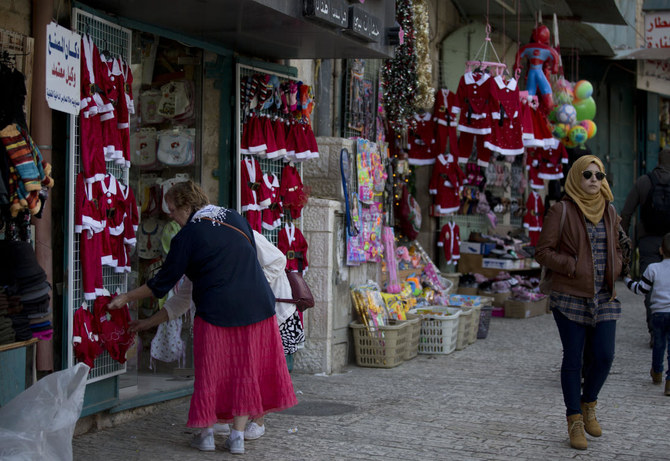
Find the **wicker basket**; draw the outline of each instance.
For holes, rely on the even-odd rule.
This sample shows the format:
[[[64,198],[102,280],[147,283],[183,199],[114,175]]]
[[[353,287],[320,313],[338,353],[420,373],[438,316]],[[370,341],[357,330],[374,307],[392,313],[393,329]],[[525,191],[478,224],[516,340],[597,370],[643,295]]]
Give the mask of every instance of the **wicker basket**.
[[[456,350],[461,350],[471,343],[470,341],[473,329],[474,315],[474,308],[470,307],[452,307],[456,310],[461,312],[460,316],[458,332],[458,337],[456,346]]]
[[[358,366],[378,368],[392,368],[401,364],[404,360],[406,354],[407,342],[406,330],[409,324],[406,321],[401,324],[367,328],[364,324],[357,322],[351,322],[349,326],[352,330],[354,341],[356,360]]]
[[[428,308],[422,308],[411,310],[409,315],[417,314],[421,316],[420,341],[418,347],[419,354],[449,354],[455,350],[458,336],[460,312],[459,310],[442,306],[432,306]],[[424,313],[428,311],[432,313]]]
[[[419,347],[422,321],[419,315],[407,313],[407,318],[405,332],[406,338],[406,347],[404,360],[409,360],[417,356]]]

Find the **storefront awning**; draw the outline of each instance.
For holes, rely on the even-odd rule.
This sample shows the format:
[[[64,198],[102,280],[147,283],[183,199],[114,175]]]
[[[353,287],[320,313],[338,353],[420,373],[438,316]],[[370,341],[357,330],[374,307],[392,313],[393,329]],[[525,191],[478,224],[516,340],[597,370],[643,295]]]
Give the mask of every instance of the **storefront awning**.
[[[665,61],[670,60],[670,48],[643,48],[639,49],[633,50],[628,50],[617,55],[614,59],[623,60],[629,59],[642,60],[646,60]]]
[[[621,25],[626,24],[614,0],[601,0],[594,2],[575,0],[525,0],[518,2],[514,0],[451,0],[457,8],[467,19],[486,21],[488,7],[488,20],[494,30],[500,32],[505,31],[506,35],[516,41],[518,24],[518,38],[522,44],[528,41],[536,24],[536,15],[541,12],[546,24],[551,27],[548,18],[556,14],[558,20],[560,44],[562,51],[574,49],[581,55],[593,55],[610,57],[616,55],[607,41],[594,27],[586,23]],[[520,11],[516,9],[518,3]]]
[[[166,30],[250,56],[265,59],[366,58],[392,58],[394,48],[387,44],[386,31],[394,25],[394,9],[385,7],[385,2],[362,4],[358,9],[374,17],[379,30],[379,39],[376,41],[358,37],[349,30],[307,18],[303,12],[303,1],[260,0],[84,0],[83,4],[104,13]],[[349,6],[348,2],[340,1],[344,5]]]

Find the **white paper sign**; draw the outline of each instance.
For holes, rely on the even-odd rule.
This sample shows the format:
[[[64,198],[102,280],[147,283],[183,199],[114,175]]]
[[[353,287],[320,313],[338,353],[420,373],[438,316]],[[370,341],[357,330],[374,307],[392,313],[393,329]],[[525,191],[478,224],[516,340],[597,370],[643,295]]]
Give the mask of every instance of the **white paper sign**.
[[[645,42],[647,48],[670,48],[670,12],[655,12],[645,15]]]
[[[80,107],[80,66],[81,36],[53,22],[47,26],[46,73],[46,97],[48,104],[51,109],[77,115]]]

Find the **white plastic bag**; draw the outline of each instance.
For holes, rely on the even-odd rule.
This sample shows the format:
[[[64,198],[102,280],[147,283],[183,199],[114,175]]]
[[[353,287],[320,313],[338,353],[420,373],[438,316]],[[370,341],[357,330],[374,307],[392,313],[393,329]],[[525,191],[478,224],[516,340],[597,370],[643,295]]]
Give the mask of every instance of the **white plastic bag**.
[[[76,423],[80,416],[83,405],[86,381],[89,370],[88,364],[79,363],[73,367],[51,374],[40,380],[0,408],[0,459],[9,461],[36,460],[73,460],[72,439]]]

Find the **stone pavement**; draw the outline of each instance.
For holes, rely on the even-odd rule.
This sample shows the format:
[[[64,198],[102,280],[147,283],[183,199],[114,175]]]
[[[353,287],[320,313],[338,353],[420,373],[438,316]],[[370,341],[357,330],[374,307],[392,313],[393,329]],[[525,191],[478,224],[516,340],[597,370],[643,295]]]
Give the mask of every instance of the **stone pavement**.
[[[393,369],[361,368],[351,364],[342,374],[323,376],[293,374],[293,380],[300,404],[292,409],[266,417],[267,434],[258,440],[245,442],[246,453],[242,456],[223,451],[223,437],[217,437],[217,452],[198,452],[188,446],[193,430],[185,427],[189,399],[183,399],[159,406],[150,414],[105,430],[76,436],[73,441],[74,460],[195,460],[226,459],[267,460],[538,460],[578,459],[601,460],[670,460],[670,397],[663,396],[663,387],[652,385],[649,373],[651,362],[642,298],[631,294],[621,282],[617,289],[625,312],[618,326],[616,355],[612,371],[599,397],[598,416],[603,428],[603,437],[588,437],[589,447],[586,452],[569,448],[559,377],[561,346],[552,316],[546,315],[525,320],[493,318],[488,338],[448,355],[422,355]]]

